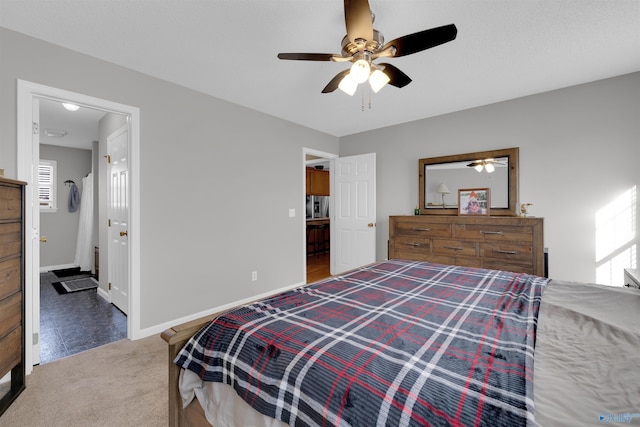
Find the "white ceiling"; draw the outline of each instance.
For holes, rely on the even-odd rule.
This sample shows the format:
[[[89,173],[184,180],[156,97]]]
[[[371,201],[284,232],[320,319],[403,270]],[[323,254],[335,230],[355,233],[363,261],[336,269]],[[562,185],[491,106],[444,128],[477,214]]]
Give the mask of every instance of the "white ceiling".
[[[371,97],[372,107],[361,111],[361,91],[351,98],[339,91],[321,95],[322,88],[347,65],[330,62],[282,61],[275,56],[281,52],[340,53],[340,42],[345,33],[342,0],[0,0],[0,25],[99,58],[339,137],[351,134],[633,72],[640,70],[640,0],[368,0],[376,17],[375,26],[388,41],[407,34],[452,23],[458,27],[457,39],[441,46],[409,56],[388,60],[414,79],[411,84],[402,89],[389,86]]]
[[[40,143],[45,144],[63,146],[73,148],[88,149],[92,149],[92,142],[99,140],[98,129],[98,122],[106,113],[102,111],[83,107],[73,112],[69,111],[63,107],[62,103],[46,99],[40,99]],[[65,132],[65,136],[59,137],[47,136],[49,130]]]

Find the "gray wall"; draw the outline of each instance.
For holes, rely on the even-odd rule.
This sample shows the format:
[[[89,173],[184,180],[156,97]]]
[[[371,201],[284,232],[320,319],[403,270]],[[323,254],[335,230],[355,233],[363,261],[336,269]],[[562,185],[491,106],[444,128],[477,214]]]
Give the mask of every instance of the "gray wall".
[[[545,246],[549,247],[550,277],[589,282],[596,282],[596,268],[630,245],[622,244],[606,258],[596,261],[596,214],[629,189],[638,189],[640,181],[640,72],[446,115],[340,138],[340,156],[372,152],[377,152],[377,184],[378,218],[377,259],[383,259],[387,257],[388,216],[411,214],[418,201],[418,159],[422,158],[514,147],[520,147],[520,203],[533,203],[529,214],[545,218]],[[615,270],[622,281],[622,267]],[[636,230],[639,229],[636,198]],[[637,248],[638,236],[636,231],[635,243]]]
[[[339,152],[337,138],[230,103],[72,51],[4,29],[0,27],[0,164],[7,177],[16,177],[16,78],[137,107],[141,112],[140,149],[140,186],[141,260],[140,267],[141,329],[148,328],[218,306],[292,284],[304,282],[303,207],[304,183],[303,146],[333,154]],[[258,271],[259,281],[251,282],[251,271]],[[288,208],[296,208],[297,216],[289,219]]]
[[[75,212],[69,212],[67,203],[70,189],[70,185],[65,185],[63,181],[70,180],[75,182],[81,195],[83,190],[82,179],[92,170],[92,152],[87,150],[40,144],[40,158],[57,161],[57,212],[45,212],[40,214],[40,234],[47,237],[47,243],[40,243],[40,268],[63,266],[74,263],[77,239],[79,216],[79,209]]]
[[[520,146],[520,201],[533,203],[530,214],[545,217],[545,245],[550,248],[551,277],[594,282],[595,256],[595,213],[626,190],[638,186],[637,162],[640,157],[640,77],[639,73],[346,137],[339,139],[96,59],[0,28],[0,164],[7,177],[16,177],[16,78],[139,107],[141,112],[140,180],[141,248],[141,328],[147,328],[303,280],[303,180],[302,147],[344,155],[377,152],[378,258],[385,259],[389,214],[411,214],[418,198],[417,165],[418,158]],[[297,208],[297,218],[288,218],[288,208]],[[251,283],[250,276],[257,269],[260,280]]]

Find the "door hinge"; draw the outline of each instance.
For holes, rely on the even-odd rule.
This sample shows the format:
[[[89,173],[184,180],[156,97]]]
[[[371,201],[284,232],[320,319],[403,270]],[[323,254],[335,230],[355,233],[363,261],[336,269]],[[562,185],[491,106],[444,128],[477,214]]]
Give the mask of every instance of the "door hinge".
[[[108,219],[108,227],[111,227],[111,221],[112,220]]]
[[[108,290],[110,291],[112,289],[112,285],[110,281],[108,284]]]
[[[39,132],[39,124],[37,122],[33,122],[32,124],[32,128],[33,134],[38,134]]]
[[[110,155],[106,155],[104,156],[106,159],[108,164],[112,163],[111,162],[111,160]]]
[[[33,333],[32,340],[33,338],[33,344],[31,345],[37,345],[39,341],[39,334],[37,333]]]

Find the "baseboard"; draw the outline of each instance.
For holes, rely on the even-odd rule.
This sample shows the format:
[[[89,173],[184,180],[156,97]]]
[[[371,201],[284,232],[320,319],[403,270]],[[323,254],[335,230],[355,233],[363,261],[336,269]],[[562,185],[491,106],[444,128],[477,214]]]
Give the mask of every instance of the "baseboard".
[[[135,339],[140,339],[148,337],[152,335],[159,334],[172,327],[178,325],[218,312],[227,310],[262,299],[303,286],[305,282],[300,282],[260,294],[249,297],[244,299],[219,306],[177,319],[157,325],[144,329],[140,329],[139,334]]]
[[[77,265],[73,264],[62,264],[64,265],[60,265],[50,266],[40,267],[40,273],[43,273],[51,271],[65,269],[74,268],[78,267]]]
[[[110,293],[106,291],[99,286],[97,289],[97,294],[109,303],[111,303],[110,294]]]

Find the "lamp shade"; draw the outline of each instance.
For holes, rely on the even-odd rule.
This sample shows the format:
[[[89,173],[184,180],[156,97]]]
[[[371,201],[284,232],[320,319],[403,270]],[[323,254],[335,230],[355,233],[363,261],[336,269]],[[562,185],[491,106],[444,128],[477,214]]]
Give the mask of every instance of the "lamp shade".
[[[485,167],[485,171],[486,169],[487,173],[491,173],[494,172],[495,168],[493,164],[491,163],[486,163]]]
[[[350,74],[347,74],[341,81],[338,86],[342,91],[351,96],[353,96],[358,86],[358,82],[354,81]]]
[[[450,192],[447,186],[443,183],[441,183],[438,188],[437,191],[438,193],[443,194],[449,194]]]
[[[350,73],[351,78],[358,84],[363,83],[369,78],[370,72],[370,67],[369,63],[365,60],[359,59],[351,66]]]
[[[371,75],[369,79],[369,83],[372,89],[376,93],[380,91],[390,80],[390,78],[380,70],[376,70],[371,73]]]

